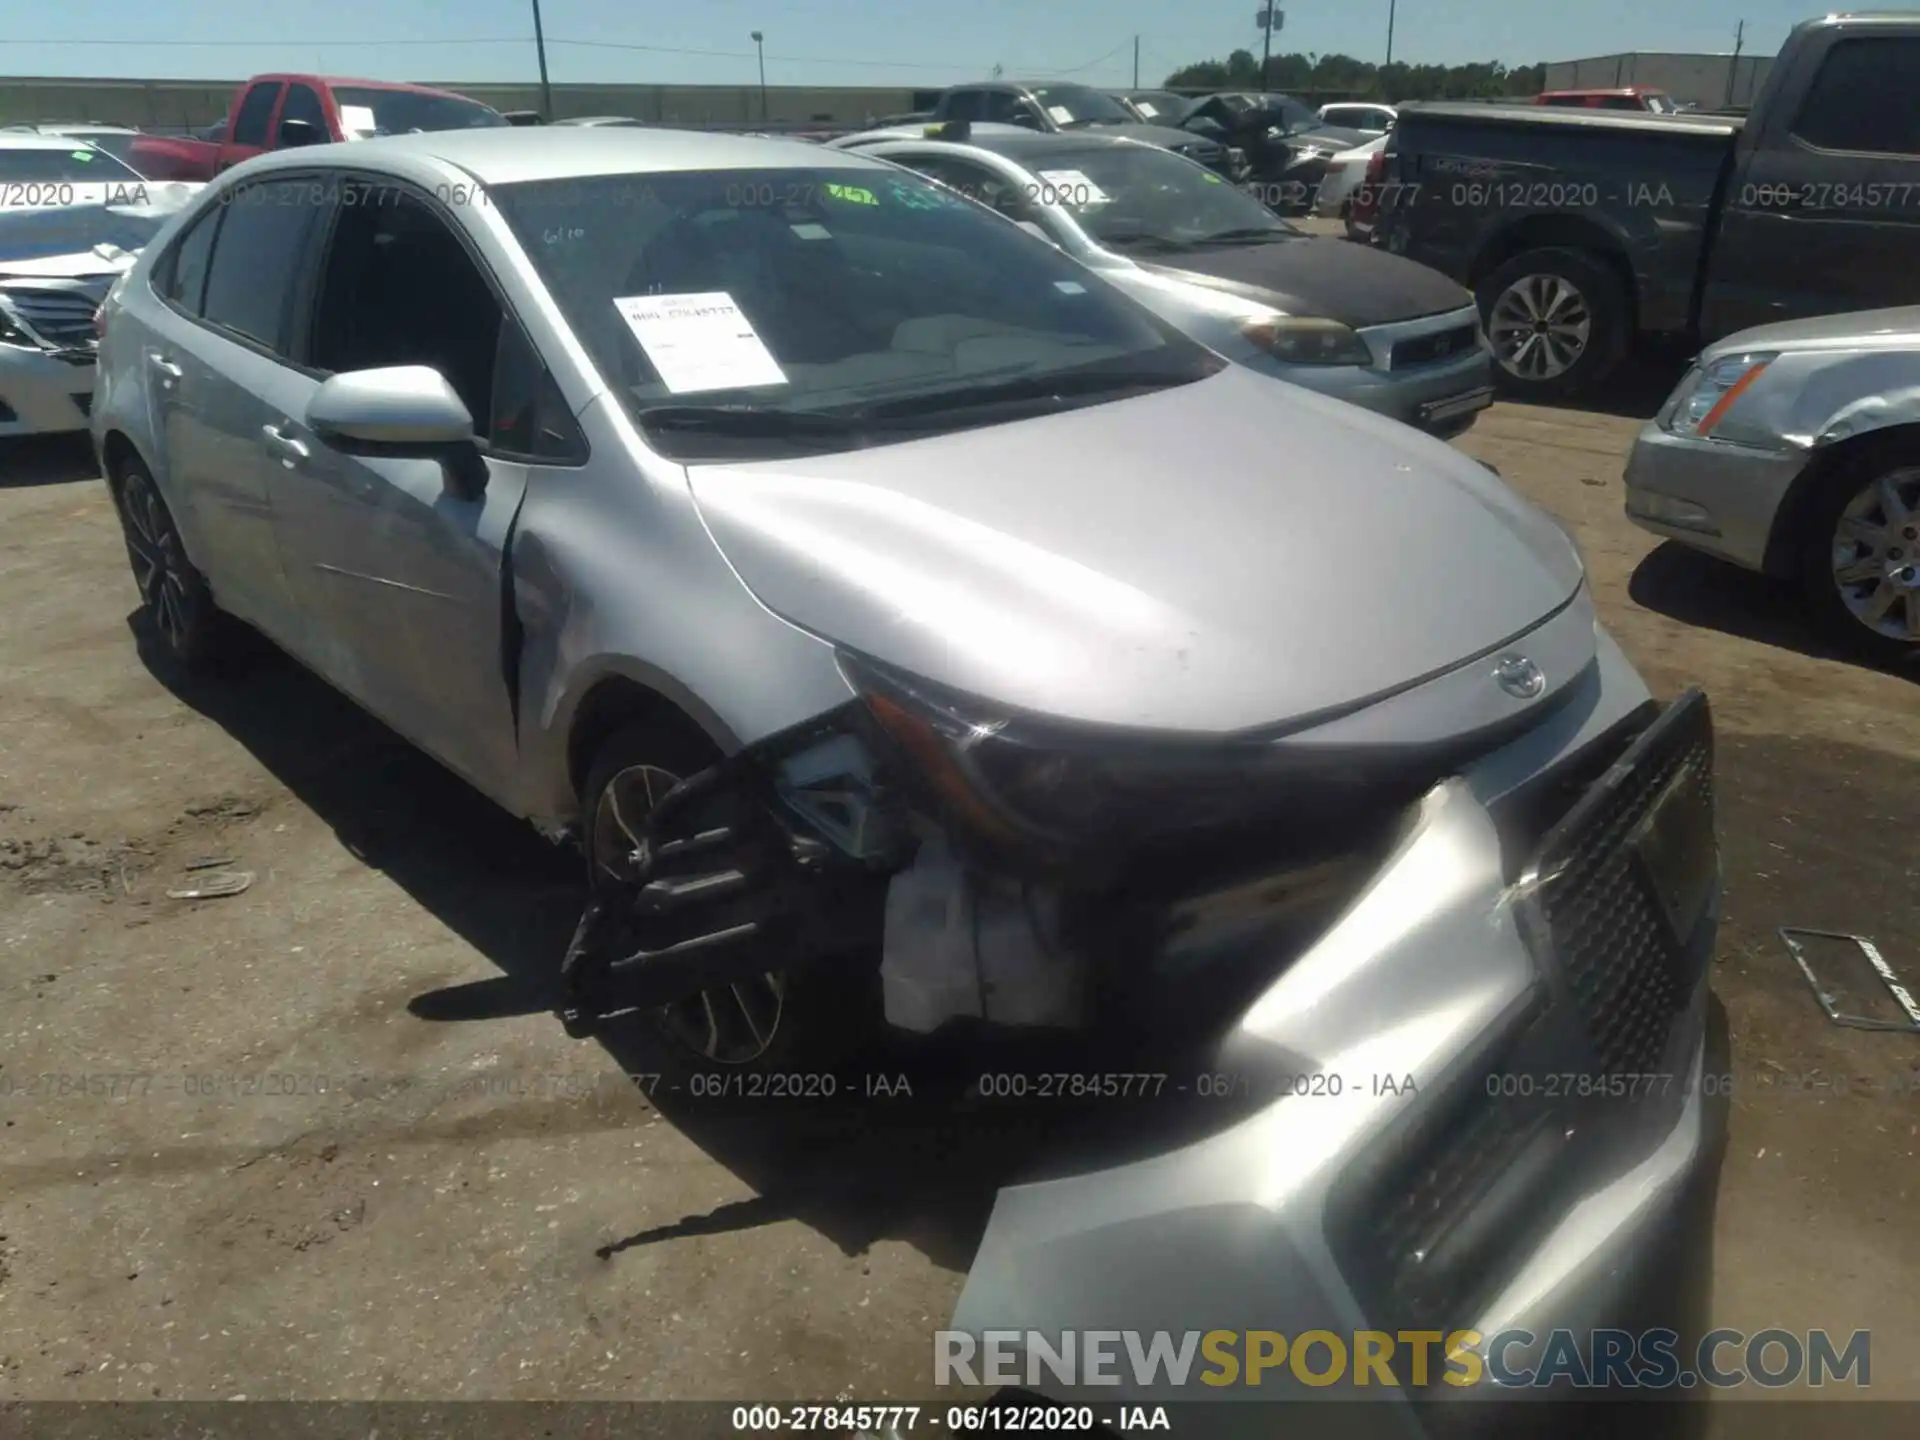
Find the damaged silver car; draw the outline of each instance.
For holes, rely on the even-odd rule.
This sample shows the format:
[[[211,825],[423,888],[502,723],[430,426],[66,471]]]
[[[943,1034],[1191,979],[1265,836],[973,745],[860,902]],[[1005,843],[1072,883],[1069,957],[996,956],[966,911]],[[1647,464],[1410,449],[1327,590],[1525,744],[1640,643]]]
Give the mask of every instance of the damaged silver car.
[[[586,850],[593,894],[564,965],[576,1034],[630,1012],[654,1018],[697,1064],[770,1067],[842,1052],[876,1029],[1037,1033],[1166,1093],[1218,1092],[1207,1123],[1153,1153],[1004,1190],[960,1309],[964,1327],[1283,1326],[1308,1313],[1394,1326],[1607,1323],[1712,1165],[1701,1065],[1718,898],[1710,715],[1700,694],[1659,704],[1598,624],[1573,543],[1485,468],[1429,436],[1223,361],[1023,229],[897,166],[795,142],[615,128],[431,133],[259,158],[229,172],[108,300],[94,432],[157,644],[183,663],[216,659],[231,620],[255,627],[501,804]]]

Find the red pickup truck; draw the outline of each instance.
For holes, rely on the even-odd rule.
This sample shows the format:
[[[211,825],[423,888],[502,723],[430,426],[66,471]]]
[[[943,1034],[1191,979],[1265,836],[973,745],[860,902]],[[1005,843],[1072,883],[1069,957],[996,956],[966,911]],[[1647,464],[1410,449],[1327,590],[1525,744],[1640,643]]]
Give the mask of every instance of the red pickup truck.
[[[456,93],[402,83],[339,79],[306,74],[273,74],[253,77],[236,90],[227,119],[195,138],[144,136],[129,145],[127,161],[149,179],[205,181],[233,165],[270,149],[372,138],[379,135],[507,125],[507,119],[492,108]]]

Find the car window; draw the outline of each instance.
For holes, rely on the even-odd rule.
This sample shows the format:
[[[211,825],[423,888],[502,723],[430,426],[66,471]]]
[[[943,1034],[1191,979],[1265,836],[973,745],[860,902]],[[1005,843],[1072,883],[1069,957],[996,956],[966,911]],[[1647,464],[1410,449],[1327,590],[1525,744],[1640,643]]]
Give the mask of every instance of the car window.
[[[298,82],[290,83],[280,117],[282,125],[290,119],[309,123],[323,138],[329,134],[329,128],[324,108],[318,93],[310,86]]]
[[[986,167],[973,162],[944,155],[909,154],[898,157],[912,168],[967,197],[1017,219],[1025,218],[1032,213],[1023,190]]]
[[[518,331],[469,250],[430,203],[408,192],[355,183],[345,187],[319,285],[307,359],[312,368],[327,374],[417,364],[439,371],[465,404],[480,436],[501,441],[502,447],[530,455],[543,418],[539,382],[521,373],[503,411],[496,404],[504,325]],[[538,362],[520,356],[520,369]]]
[[[1055,124],[1063,128],[1076,128],[1092,125],[1129,123],[1133,118],[1112,96],[1081,85],[1044,85],[1034,87],[1033,95]]]
[[[983,94],[976,90],[950,92],[943,110],[944,118],[954,120],[979,121],[984,119]]]
[[[67,148],[37,146],[13,148],[0,146],[0,184],[63,185],[95,183],[138,183],[141,179],[137,172],[105,152],[77,139]],[[28,192],[9,199],[10,204],[53,205],[74,203],[73,198],[53,193]]]
[[[281,88],[280,82],[263,82],[250,88],[242,102],[233,123],[232,142],[237,145],[264,146],[268,143],[268,125]]]
[[[340,111],[342,130],[350,140],[414,132],[435,132],[473,128],[496,128],[508,125],[506,118],[487,105],[459,96],[417,91],[355,86],[334,86],[333,94]]]
[[[1920,39],[1885,38],[1842,40],[1827,54],[1793,124],[1792,133],[1806,143],[1822,149],[1920,157],[1920,87],[1913,82],[1920,69]]]
[[[217,204],[190,223],[189,227],[174,243],[156,273],[155,288],[166,299],[196,317],[201,311],[210,259],[218,226],[226,210]]]
[[[306,178],[256,182],[227,192],[220,201],[226,212],[214,244],[201,314],[207,322],[284,355],[288,350],[286,328],[291,298],[310,228],[321,207],[313,180]]]
[[[1208,353],[1046,243],[913,173],[876,165],[685,172],[497,184],[489,195],[614,393],[641,427],[656,407],[728,403],[736,410],[832,417],[852,425],[867,403],[961,393],[1011,375],[1044,378],[1074,372],[1124,373],[1146,389],[1187,382],[1219,368]],[[674,434],[667,442],[676,454],[718,443],[712,434]],[[960,402],[928,426],[976,424]]]
[[[1298,234],[1258,201],[1200,165],[1158,147],[1131,144],[1082,146],[1063,142],[1058,149],[1049,148],[1042,154],[1023,154],[1022,161],[1048,189],[1040,198],[1062,205],[1097,242],[1147,261],[1153,250],[1184,248],[1229,233],[1248,243],[1268,235],[1279,241]]]
[[[586,442],[554,379],[518,321],[503,314],[494,361],[488,439],[494,452],[559,463],[578,463],[586,459]]]

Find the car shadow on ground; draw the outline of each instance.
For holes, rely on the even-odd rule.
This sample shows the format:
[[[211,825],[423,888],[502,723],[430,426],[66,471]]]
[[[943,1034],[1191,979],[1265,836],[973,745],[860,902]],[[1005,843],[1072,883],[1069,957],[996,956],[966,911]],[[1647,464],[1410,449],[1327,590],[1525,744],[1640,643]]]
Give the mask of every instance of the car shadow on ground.
[[[1641,607],[1682,623],[1796,652],[1813,658],[1860,665],[1920,682],[1920,654],[1906,666],[1876,666],[1831,641],[1808,614],[1806,599],[1793,582],[1754,573],[1670,540],[1659,545],[1640,562],[1629,579],[1628,594]]]
[[[99,468],[88,437],[82,433],[0,440],[0,488],[19,488],[91,480],[99,474]]]
[[[1650,341],[1637,349],[1592,393],[1571,398],[1531,401],[1508,395],[1502,397],[1525,404],[1538,404],[1561,410],[1571,410],[1643,421],[1651,420],[1683,376],[1691,360],[1692,348]]]
[[[417,995],[407,1008],[422,1021],[469,1024],[556,1010],[561,1002],[557,973],[584,900],[580,859],[571,849],[550,844],[263,640],[247,635],[238,664],[211,678],[184,671],[157,651],[142,616],[130,619],[146,667],[175,696],[240,742],[362,862],[380,870],[500,969],[497,978]],[[968,1269],[996,1192],[1044,1142],[1037,1107],[1004,1107],[986,1117],[957,1108],[960,1066],[915,1053],[913,1095],[886,1094],[905,1070],[887,1050],[864,1055],[823,1100],[674,1094],[656,1082],[643,1085],[658,1112],[756,1194],[703,1215],[649,1215],[637,1199],[633,1230],[601,1246],[601,1259],[660,1241],[800,1220],[852,1255],[886,1239],[908,1242],[945,1269]],[[671,1076],[674,1058],[648,1023],[625,1022],[595,1037],[627,1076]],[[881,1088],[876,1096],[860,1083],[870,1074]]]

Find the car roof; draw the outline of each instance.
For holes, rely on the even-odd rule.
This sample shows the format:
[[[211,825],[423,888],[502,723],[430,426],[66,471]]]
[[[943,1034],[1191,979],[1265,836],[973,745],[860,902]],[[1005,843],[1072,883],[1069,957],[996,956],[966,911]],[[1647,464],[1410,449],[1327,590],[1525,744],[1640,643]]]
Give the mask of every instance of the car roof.
[[[344,146],[271,151],[244,164],[247,176],[263,176],[279,169],[311,169],[318,163],[342,168],[381,167],[385,161],[402,172],[420,161],[438,161],[464,171],[484,184],[697,170],[809,168],[871,168],[877,163],[855,150],[834,150],[806,140],[745,136],[721,133],[617,126],[501,126],[378,137]]]
[[[8,131],[0,131],[0,148],[23,150],[48,150],[71,151],[76,148],[73,138],[54,133],[47,133],[35,131]]]
[[[431,95],[465,100],[475,104],[484,104],[454,90],[414,83],[364,79],[307,72],[270,72],[252,76],[240,84],[250,86],[255,83],[294,82],[317,84],[329,88],[365,89]]]

